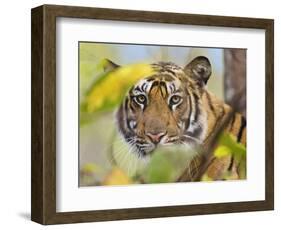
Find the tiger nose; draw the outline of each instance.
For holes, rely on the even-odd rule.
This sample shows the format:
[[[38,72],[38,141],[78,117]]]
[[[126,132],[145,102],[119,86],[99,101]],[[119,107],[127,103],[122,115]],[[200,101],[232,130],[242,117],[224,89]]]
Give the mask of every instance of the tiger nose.
[[[151,140],[154,144],[155,144],[159,143],[162,138],[166,135],[166,132],[162,132],[158,133],[154,134],[156,133],[146,133],[146,134]]]

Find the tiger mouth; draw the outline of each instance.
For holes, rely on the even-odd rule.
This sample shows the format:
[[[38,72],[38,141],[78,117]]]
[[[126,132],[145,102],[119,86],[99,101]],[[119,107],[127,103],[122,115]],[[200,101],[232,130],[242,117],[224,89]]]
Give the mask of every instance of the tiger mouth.
[[[153,152],[157,149],[157,145],[153,144],[148,144],[144,147],[143,145],[135,144],[134,148],[135,147],[136,148],[138,155],[142,157],[150,155],[152,155]]]
[[[142,157],[151,155],[159,148],[163,148],[169,146],[180,144],[179,141],[178,137],[176,140],[168,140],[164,143],[147,143],[143,144],[135,143],[134,146],[136,148],[138,155]]]
[[[140,142],[141,143],[135,142],[137,143],[132,144],[136,151],[135,151],[139,157],[142,157],[151,156],[157,149],[162,148],[168,148],[172,146],[176,146],[187,145],[191,147],[195,148],[199,146],[199,140],[196,139],[190,136],[184,135],[180,137],[178,137],[168,138],[164,143],[160,143]]]

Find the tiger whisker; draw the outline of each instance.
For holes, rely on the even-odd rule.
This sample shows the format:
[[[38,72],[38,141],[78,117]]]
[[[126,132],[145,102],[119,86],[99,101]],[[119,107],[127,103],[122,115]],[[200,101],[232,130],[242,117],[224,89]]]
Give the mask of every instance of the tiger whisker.
[[[185,137],[192,140],[197,141],[195,142],[199,143],[202,141],[200,139],[187,135],[182,135],[182,137]]]
[[[124,159],[127,154],[124,154],[125,150],[126,152],[127,146],[121,145],[122,146],[118,146],[118,147],[115,151],[116,158],[117,156],[122,164],[125,160],[126,159]],[[134,145],[134,140],[132,137],[131,139],[128,143],[130,147],[133,143]],[[122,143],[125,141],[121,140],[119,140],[114,143]]]

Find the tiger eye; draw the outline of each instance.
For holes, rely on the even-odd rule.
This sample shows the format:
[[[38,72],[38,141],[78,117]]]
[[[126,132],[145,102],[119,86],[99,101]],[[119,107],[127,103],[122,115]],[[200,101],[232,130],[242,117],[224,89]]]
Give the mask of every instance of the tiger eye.
[[[146,97],[143,95],[140,95],[136,96],[136,99],[138,103],[143,104],[146,102]]]
[[[177,104],[181,101],[181,97],[177,95],[175,95],[171,97],[170,100],[170,104]]]

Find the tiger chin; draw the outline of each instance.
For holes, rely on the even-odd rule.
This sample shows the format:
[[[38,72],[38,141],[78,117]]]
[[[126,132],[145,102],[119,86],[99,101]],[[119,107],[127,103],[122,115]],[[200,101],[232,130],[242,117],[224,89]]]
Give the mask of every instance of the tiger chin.
[[[219,99],[206,88],[207,84],[212,72],[210,61],[205,56],[199,56],[194,59],[183,68],[171,62],[161,62],[150,64],[154,71],[153,75],[145,77],[134,85],[129,91],[117,111],[116,115],[117,127],[123,139],[131,148],[130,154],[135,154],[137,159],[147,161],[154,152],[159,148],[169,146],[183,146],[187,148],[194,148],[197,146],[203,146],[214,130],[217,124],[231,112],[232,108]],[[246,122],[242,115],[235,113],[225,128],[225,132],[231,133],[235,137],[237,142],[240,142],[246,145]],[[233,159],[228,159],[221,162],[216,158],[213,162],[214,165],[210,165],[207,170],[214,168],[220,168],[221,165],[229,165],[228,170],[232,170]],[[120,67],[111,62],[112,69]],[[219,172],[213,172],[213,174],[219,174]]]

